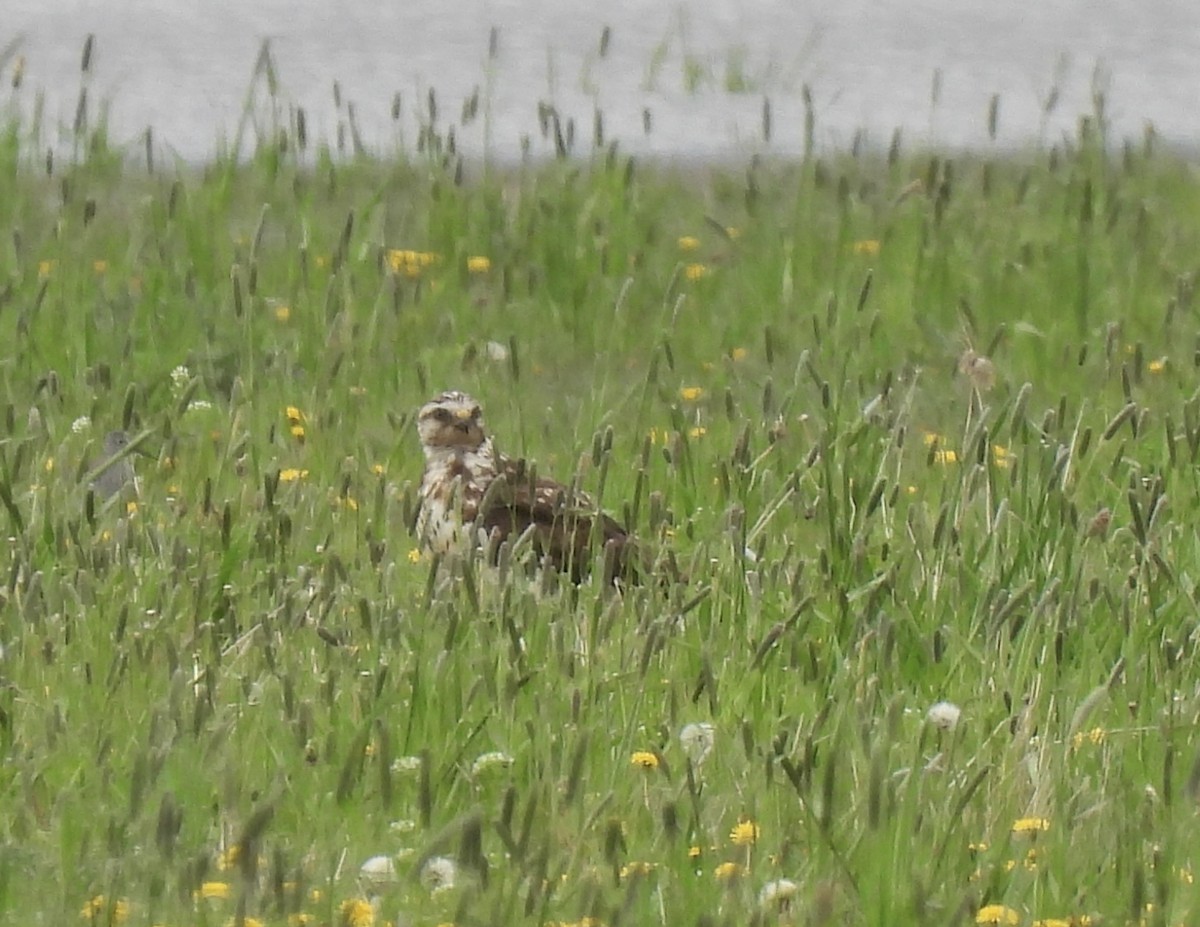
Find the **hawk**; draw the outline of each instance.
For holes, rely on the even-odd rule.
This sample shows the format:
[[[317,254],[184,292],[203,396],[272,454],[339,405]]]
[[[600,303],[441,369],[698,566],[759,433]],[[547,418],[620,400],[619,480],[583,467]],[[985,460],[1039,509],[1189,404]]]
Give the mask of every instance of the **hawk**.
[[[581,582],[590,564],[590,541],[594,529],[605,551],[606,581],[637,580],[632,561],[632,539],[621,525],[600,510],[587,494],[552,480],[534,477],[523,460],[514,460],[498,452],[484,425],[480,404],[464,392],[447,390],[422,406],[416,423],[425,458],[416,529],[421,544],[436,555],[461,552],[468,546],[484,547],[520,538],[529,531],[535,553],[561,571],[569,571],[575,583]]]

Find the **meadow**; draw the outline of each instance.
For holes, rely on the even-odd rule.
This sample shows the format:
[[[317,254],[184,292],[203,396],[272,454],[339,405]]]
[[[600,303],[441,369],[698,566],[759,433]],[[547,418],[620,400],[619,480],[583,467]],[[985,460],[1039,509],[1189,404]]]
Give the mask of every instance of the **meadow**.
[[[193,166],[158,163],[110,144],[101,124],[76,124],[73,149],[49,157],[37,127],[11,117],[0,136],[0,518],[5,526],[0,592],[0,920],[16,925],[364,925],[1187,924],[1200,914],[1194,882],[1200,767],[1197,613],[1200,417],[1195,289],[1200,263],[1200,182],[1195,165],[1145,139],[1123,144],[1086,119],[1077,136],[1019,154],[860,150],[713,168],[637,164],[612,143],[570,158],[501,167],[460,162],[443,121],[430,120],[418,151],[341,155],[306,135],[294,114],[256,138],[252,153]],[[410,533],[422,464],[413,413],[431,394],[456,386],[477,396],[501,448],[585,489],[691,577],[683,585],[609,590],[595,577],[578,588],[532,566],[430,561]],[[105,503],[87,489],[105,431],[135,435],[140,492]]]

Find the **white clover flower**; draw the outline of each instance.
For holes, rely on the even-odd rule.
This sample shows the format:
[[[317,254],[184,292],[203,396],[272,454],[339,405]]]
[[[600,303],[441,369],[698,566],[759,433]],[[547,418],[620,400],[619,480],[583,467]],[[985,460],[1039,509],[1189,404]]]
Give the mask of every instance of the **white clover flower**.
[[[786,909],[798,891],[797,883],[789,879],[779,879],[765,884],[759,894],[759,903],[761,907],[778,910]]]
[[[417,828],[416,822],[410,819],[402,819],[394,821],[389,824],[389,828],[392,832],[402,834],[414,832]]]
[[[397,881],[397,876],[394,862],[391,857],[380,855],[369,858],[361,867],[359,874],[359,882],[365,894],[377,894],[386,890],[389,886]]]
[[[419,771],[423,762],[419,756],[402,756],[394,760],[391,767],[393,772],[400,773],[407,773]]]
[[[453,859],[446,857],[434,856],[425,862],[420,871],[420,883],[433,894],[453,889],[457,876],[457,866]]]
[[[72,422],[71,429],[74,434],[82,434],[90,429],[92,424],[90,417],[85,415],[79,417]]]
[[[702,764],[712,751],[715,739],[715,730],[712,724],[704,722],[686,724],[679,733],[679,740],[684,751],[694,766]]]
[[[483,754],[476,758],[471,767],[471,777],[477,777],[494,768],[507,768],[512,766],[513,758],[504,752],[492,751]]]
[[[954,731],[961,717],[961,709],[956,705],[947,701],[940,701],[929,708],[926,717],[927,722],[937,728],[947,731]]]
[[[178,392],[184,388],[191,378],[190,370],[184,365],[178,365],[171,371],[171,378],[174,389]]]
[[[187,412],[198,411],[205,411],[210,410],[214,407],[211,401],[200,399],[189,401]]]

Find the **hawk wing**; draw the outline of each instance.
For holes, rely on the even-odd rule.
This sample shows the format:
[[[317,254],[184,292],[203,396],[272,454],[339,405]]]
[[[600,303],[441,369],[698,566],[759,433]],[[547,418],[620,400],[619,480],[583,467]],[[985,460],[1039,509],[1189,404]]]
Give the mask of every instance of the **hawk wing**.
[[[598,510],[588,495],[556,481],[537,477],[527,466],[525,461],[499,457],[497,475],[480,502],[476,522],[489,537],[498,537],[498,541],[515,540],[530,531],[535,552],[561,570],[569,570],[574,581],[580,583],[590,567],[592,531],[605,551],[605,580],[612,583],[619,579],[636,581],[629,544],[631,540],[624,528],[611,517]]]

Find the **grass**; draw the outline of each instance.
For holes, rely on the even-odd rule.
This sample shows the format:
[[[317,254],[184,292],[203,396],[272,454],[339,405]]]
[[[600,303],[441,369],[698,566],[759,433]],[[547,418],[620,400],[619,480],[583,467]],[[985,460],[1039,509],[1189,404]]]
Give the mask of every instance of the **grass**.
[[[699,924],[1191,923],[1197,916],[1194,825],[1200,778],[1196,639],[1200,438],[1195,311],[1200,190],[1193,165],[1147,144],[1114,150],[1095,133],[1021,156],[849,155],[685,174],[635,164],[610,148],[589,160],[471,171],[438,144],[421,157],[299,157],[287,126],[242,161],[223,157],[200,169],[134,168],[96,132],[51,166],[17,120],[1,141],[0,492],[6,539],[0,592],[1,910],[7,924]],[[421,461],[411,416],[425,398],[451,385],[476,393],[503,448],[602,494],[606,507],[672,551],[694,579],[684,589],[607,591],[421,558],[409,531]],[[103,505],[86,495],[86,467],[109,428],[146,435],[140,498]],[[995,367],[989,385],[968,350]]]

